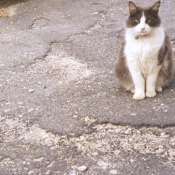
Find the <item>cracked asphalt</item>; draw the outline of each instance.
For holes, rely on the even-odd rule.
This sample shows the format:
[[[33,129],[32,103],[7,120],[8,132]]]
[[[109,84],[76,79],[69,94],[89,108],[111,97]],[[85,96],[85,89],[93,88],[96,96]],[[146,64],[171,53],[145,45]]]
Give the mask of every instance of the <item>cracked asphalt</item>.
[[[49,0],[30,0],[22,3],[9,4],[7,11],[5,8],[5,15],[1,15],[0,21],[1,25],[0,32],[0,170],[0,175],[108,175],[112,174],[121,175],[175,175],[175,78],[168,88],[154,98],[147,98],[141,101],[134,101],[131,94],[119,88],[113,70],[118,51],[124,35],[125,22],[128,15],[127,0],[99,0]],[[175,1],[167,0],[161,4],[160,14],[165,29],[171,37],[172,44],[175,52],[175,34],[174,15]],[[154,1],[135,0],[136,4],[145,5],[153,5]]]

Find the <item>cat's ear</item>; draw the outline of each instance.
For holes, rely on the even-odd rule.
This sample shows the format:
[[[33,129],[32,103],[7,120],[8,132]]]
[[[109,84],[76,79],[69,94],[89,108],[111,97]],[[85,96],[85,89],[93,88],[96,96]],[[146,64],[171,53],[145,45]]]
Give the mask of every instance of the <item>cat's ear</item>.
[[[131,1],[129,1],[129,11],[131,15],[135,14],[137,11],[137,6]]]
[[[161,1],[157,1],[151,8],[152,11],[158,14],[160,5],[161,3]]]

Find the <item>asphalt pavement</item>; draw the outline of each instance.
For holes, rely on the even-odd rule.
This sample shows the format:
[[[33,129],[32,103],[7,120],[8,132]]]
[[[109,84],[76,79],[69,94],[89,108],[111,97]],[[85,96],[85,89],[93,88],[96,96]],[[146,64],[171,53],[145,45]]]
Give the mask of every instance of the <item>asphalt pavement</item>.
[[[171,84],[154,98],[147,98],[141,101],[132,100],[132,94],[119,88],[114,73],[114,66],[121,43],[124,37],[125,22],[128,15],[128,0],[122,0],[30,0],[25,2],[15,3],[9,3],[0,13],[0,116],[0,175],[103,175],[115,174],[120,175],[175,175],[175,77]],[[172,45],[175,52],[175,25],[174,21],[175,11],[175,0],[164,0],[161,5],[159,12],[165,29],[171,39]],[[152,5],[155,1],[134,0],[135,3],[143,6]]]

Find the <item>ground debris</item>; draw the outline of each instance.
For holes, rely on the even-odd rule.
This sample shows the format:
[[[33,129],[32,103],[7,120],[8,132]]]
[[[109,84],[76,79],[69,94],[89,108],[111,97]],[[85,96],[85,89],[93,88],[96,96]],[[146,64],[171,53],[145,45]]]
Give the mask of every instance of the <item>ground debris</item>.
[[[9,7],[0,8],[0,17],[1,17],[5,18],[10,17],[14,15],[16,11],[17,5],[13,5]]]
[[[77,168],[79,170],[77,171],[83,172],[87,170],[88,168],[87,167],[83,165],[84,166],[81,166]]]
[[[15,120],[8,117],[4,117],[0,120],[1,130],[1,139],[0,141],[4,144],[10,143],[17,142],[30,145],[42,145],[50,147],[50,149],[58,150],[66,147],[69,148],[74,148],[82,157],[86,157],[91,160],[96,162],[96,166],[104,171],[108,171],[109,174],[116,174],[117,170],[115,166],[116,164],[115,160],[121,159],[123,152],[124,152],[131,156],[130,161],[132,164],[136,161],[132,156],[142,155],[146,155],[150,154],[155,156],[159,158],[165,158],[166,163],[174,167],[175,157],[175,136],[167,133],[165,129],[161,129],[156,127],[148,127],[136,128],[128,126],[117,126],[110,124],[100,124],[93,127],[96,131],[90,134],[84,134],[78,137],[70,137],[70,138],[49,132],[39,127],[39,125],[33,125],[29,126],[21,121]],[[74,170],[80,172],[89,171],[88,167],[84,165],[75,168]],[[72,160],[66,162],[74,167],[77,163],[73,161],[76,158],[71,157],[67,157],[66,160]],[[40,162],[44,161],[44,157],[37,157],[32,161],[36,162]],[[56,163],[55,162],[51,162],[46,166],[51,167]],[[65,160],[65,155],[59,157],[59,160]],[[8,164],[5,158],[1,164]],[[173,128],[168,128],[171,130],[174,132]],[[15,164],[15,161],[12,162]]]

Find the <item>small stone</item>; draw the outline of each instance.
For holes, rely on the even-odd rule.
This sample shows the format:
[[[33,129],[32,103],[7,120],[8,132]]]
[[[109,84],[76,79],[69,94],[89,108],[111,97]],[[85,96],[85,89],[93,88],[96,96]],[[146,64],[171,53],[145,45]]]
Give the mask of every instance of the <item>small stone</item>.
[[[133,129],[129,128],[125,131],[125,134],[130,134],[132,130]]]
[[[131,113],[131,116],[136,116],[136,113]]]
[[[10,109],[5,109],[4,112],[6,113],[10,112]]]
[[[46,171],[46,175],[50,175],[50,172],[52,171],[48,170]]]
[[[55,161],[54,161],[48,165],[47,168],[51,168],[55,163]]]
[[[86,137],[84,136],[80,136],[80,140],[86,140]]]
[[[36,91],[33,89],[29,89],[29,93],[32,93]]]
[[[160,150],[159,148],[156,152],[157,154],[161,154],[165,151],[164,150],[160,148]]]
[[[109,166],[108,162],[102,161],[104,160],[100,160],[97,162],[98,166],[99,166],[103,169],[105,170],[106,168],[107,170],[108,164]]]
[[[131,159],[129,160],[132,165],[135,161],[134,159],[133,159]]]
[[[119,155],[121,151],[119,150],[115,150],[114,153],[117,157]]]
[[[93,156],[97,156],[98,154],[98,152],[93,152],[92,154]]]
[[[19,116],[20,118],[24,116],[25,115],[21,114]]]
[[[83,165],[84,166],[81,166],[77,168],[79,170],[77,171],[83,172],[87,170],[88,168],[87,167]]]
[[[29,111],[27,112],[31,113],[34,109],[35,108],[31,108],[27,110]]]
[[[44,158],[45,157],[41,157],[36,159],[32,160],[35,162],[41,162]]]
[[[73,118],[78,118],[78,116],[77,115],[73,115]]]
[[[111,169],[110,174],[115,175],[117,174],[117,171],[116,170],[112,170]]]

